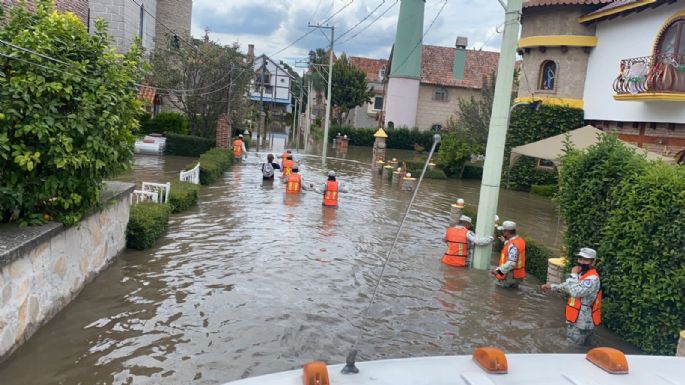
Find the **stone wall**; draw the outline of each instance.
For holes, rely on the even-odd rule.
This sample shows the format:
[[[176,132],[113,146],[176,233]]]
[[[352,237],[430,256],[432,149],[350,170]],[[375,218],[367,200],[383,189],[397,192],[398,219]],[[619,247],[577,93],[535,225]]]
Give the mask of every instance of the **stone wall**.
[[[519,80],[518,97],[541,96],[568,99],[583,99],[589,54],[587,50],[581,47],[570,47],[564,50],[559,47],[545,47],[544,52],[537,48],[530,48],[524,52]],[[542,63],[547,60],[553,60],[557,66],[555,89],[551,91],[540,89],[540,75]]]
[[[156,24],[156,34],[157,44],[163,44],[165,41],[164,37],[173,33],[181,35],[189,34],[191,29],[192,9],[192,0],[157,0],[157,14],[156,18],[162,22]]]
[[[142,43],[144,48],[149,49],[153,48],[156,28],[156,16],[157,0],[136,0],[135,3],[130,0],[90,0],[91,8],[91,30],[96,19],[101,18],[107,22],[107,29],[109,34],[113,39],[115,48],[121,52],[128,50],[135,38],[139,36],[141,13],[140,3],[144,5],[143,18],[143,36]]]
[[[88,16],[89,0],[56,0],[55,3],[57,10],[64,12],[69,11],[77,15],[84,23],[84,24],[88,22]],[[6,10],[19,4],[20,0],[1,0],[2,8]],[[29,9],[33,10],[35,5],[35,0],[26,0]]]
[[[416,126],[422,130],[427,130],[431,128],[433,124],[440,124],[444,127],[448,119],[455,116],[459,110],[459,99],[464,98],[469,99],[473,96],[480,99],[481,91],[472,89],[452,87],[444,87],[447,91],[448,95],[447,101],[437,101],[432,99],[435,91],[438,86],[421,84],[419,92],[418,109],[417,113]]]
[[[0,362],[28,339],[39,327],[47,322],[77,296],[81,289],[111,262],[126,245],[125,234],[129,216],[130,194],[135,185],[129,183],[109,182],[103,194],[103,201],[108,202],[103,209],[92,214],[75,226],[68,228],[58,223],[49,223],[43,226],[23,228],[7,224],[0,226],[0,296],[2,300],[0,310]]]
[[[582,6],[556,6],[534,7],[525,8],[521,20],[521,38],[536,36],[563,35],[580,35],[595,36],[595,25],[591,24],[587,25],[578,23],[577,19],[587,12],[587,8]]]

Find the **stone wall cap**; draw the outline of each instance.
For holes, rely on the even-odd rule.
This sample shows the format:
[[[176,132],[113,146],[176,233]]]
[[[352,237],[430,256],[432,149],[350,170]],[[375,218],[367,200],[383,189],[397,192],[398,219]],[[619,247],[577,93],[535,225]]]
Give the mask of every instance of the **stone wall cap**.
[[[565,267],[567,263],[565,258],[549,258],[548,261],[548,263],[552,265],[561,267]]]
[[[685,330],[682,330],[680,333],[680,338],[685,340]]]
[[[21,227],[17,224],[0,224],[0,267],[5,266],[26,253],[29,250],[38,246],[45,241],[57,235],[67,228],[62,223],[54,222],[49,222],[41,226]],[[112,181],[106,181],[104,185],[100,198],[100,202],[105,203],[131,193],[135,188],[135,184],[131,183]],[[92,213],[85,216],[92,215]]]

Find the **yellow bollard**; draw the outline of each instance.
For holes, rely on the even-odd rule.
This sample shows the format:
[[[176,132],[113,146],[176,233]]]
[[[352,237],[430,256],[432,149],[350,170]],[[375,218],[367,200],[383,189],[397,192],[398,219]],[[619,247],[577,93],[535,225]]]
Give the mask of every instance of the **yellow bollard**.
[[[394,170],[394,167],[390,165],[387,165],[383,167],[383,169],[382,173],[383,179],[390,179]]]
[[[458,221],[462,214],[465,203],[463,199],[459,198],[456,203],[451,205],[450,218],[450,223],[454,224]]]
[[[677,349],[676,356],[681,357],[685,357],[685,330],[684,330],[680,332],[680,336]]]
[[[415,187],[416,178],[411,177],[411,173],[407,173],[403,180],[402,186],[402,190],[407,191],[412,191]]]

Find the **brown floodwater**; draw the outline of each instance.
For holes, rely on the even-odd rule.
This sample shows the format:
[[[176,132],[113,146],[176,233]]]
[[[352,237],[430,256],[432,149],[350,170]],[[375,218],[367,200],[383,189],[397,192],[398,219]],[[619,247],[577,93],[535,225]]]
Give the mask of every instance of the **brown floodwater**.
[[[476,346],[493,345],[513,353],[558,353],[585,352],[564,340],[563,300],[540,294],[535,278],[530,277],[518,291],[496,287],[487,272],[446,267],[440,263],[450,204],[460,196],[473,205],[478,201],[479,182],[452,180],[424,180],[366,322],[361,319],[410,195],[376,176],[370,169],[371,148],[351,148],[345,154],[330,150],[328,164],[351,191],[341,195],[339,210],[321,207],[321,196],[311,191],[287,198],[280,182],[263,182],[259,168],[262,156],[251,151],[247,162],[233,167],[217,184],[202,188],[199,206],[171,218],[169,230],[149,252],[125,250],[115,262],[82,291],[79,296],[0,366],[0,385],[33,384],[217,384],[249,376],[296,368],[315,358],[340,364],[362,328],[359,360],[417,356],[470,354]],[[562,231],[555,204],[547,199],[524,193],[502,190],[499,217],[517,221],[522,231],[557,249]],[[134,181],[165,181],[177,178],[179,171],[192,158],[138,156],[133,171],[120,179]],[[325,178],[320,156],[299,154],[304,182],[322,183]],[[594,342],[634,352],[638,352],[600,327]],[[409,152],[390,151],[388,155],[406,158]]]

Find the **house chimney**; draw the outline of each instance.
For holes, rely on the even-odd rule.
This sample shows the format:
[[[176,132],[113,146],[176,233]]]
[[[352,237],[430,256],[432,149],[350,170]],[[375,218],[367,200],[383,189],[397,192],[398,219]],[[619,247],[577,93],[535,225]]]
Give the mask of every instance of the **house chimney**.
[[[464,74],[466,54],[466,48],[468,44],[468,37],[457,36],[455,47],[456,45],[455,56],[453,66],[453,78],[456,80],[464,80]]]
[[[255,57],[254,48],[254,44],[249,44],[248,47],[247,58],[246,58],[248,63],[252,63],[253,62]]]

